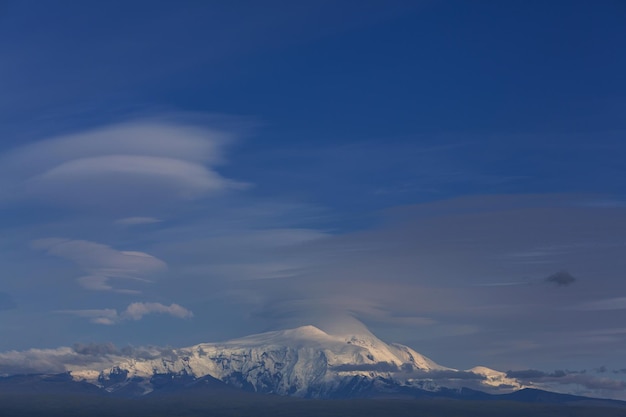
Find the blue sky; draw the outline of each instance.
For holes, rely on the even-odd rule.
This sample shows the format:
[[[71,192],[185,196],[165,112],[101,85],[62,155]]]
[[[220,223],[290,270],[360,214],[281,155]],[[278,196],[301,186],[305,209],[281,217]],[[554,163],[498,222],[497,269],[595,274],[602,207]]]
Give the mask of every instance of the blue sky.
[[[484,2],[443,1],[187,2],[48,2],[0,1],[0,266],[0,350],[53,347],[81,343],[187,345],[295,325],[355,317],[385,340],[402,342],[444,364],[466,369],[479,363],[501,369],[609,369],[610,377],[623,368],[626,302],[625,268],[626,186],[625,157],[626,103],[625,6],[622,1]],[[564,270],[575,280],[547,279]]]

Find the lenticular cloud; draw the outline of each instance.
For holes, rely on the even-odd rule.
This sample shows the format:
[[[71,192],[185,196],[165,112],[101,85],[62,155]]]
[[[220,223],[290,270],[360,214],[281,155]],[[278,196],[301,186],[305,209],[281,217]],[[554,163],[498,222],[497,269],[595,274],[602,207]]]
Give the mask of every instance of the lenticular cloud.
[[[58,238],[37,239],[31,243],[34,249],[45,250],[48,254],[69,260],[76,264],[87,274],[77,279],[78,283],[84,288],[92,290],[135,293],[139,291],[122,287],[121,281],[128,285],[128,281],[150,282],[149,277],[167,268],[165,262],[146,253],[134,251],[120,251],[100,243],[82,240],[75,240]]]
[[[135,208],[148,206],[152,207],[200,197],[240,185],[219,175],[214,168],[222,159],[221,149],[228,139],[225,134],[207,129],[178,124],[147,122],[122,124],[71,135],[44,140],[0,155],[1,200],[23,199],[41,201],[55,205],[111,209]]]

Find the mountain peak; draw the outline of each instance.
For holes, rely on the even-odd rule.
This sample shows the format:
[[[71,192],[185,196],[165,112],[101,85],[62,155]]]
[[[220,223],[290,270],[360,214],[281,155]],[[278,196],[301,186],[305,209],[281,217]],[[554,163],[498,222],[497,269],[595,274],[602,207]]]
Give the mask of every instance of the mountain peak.
[[[224,345],[266,346],[269,345],[281,345],[290,346],[294,345],[327,343],[333,341],[335,338],[318,328],[312,325],[306,325],[300,327],[289,329],[268,332],[250,335],[244,337],[223,342]]]
[[[313,325],[307,325],[286,330],[272,331],[218,343],[205,343],[172,351],[168,356],[147,359],[131,357],[123,358],[115,365],[107,369],[75,369],[71,375],[77,380],[88,381],[112,391],[138,380],[145,393],[153,388],[153,379],[163,375],[196,379],[208,376],[239,387],[249,387],[256,391],[287,395],[318,397],[331,396],[354,383],[361,384],[359,389],[371,389],[375,383],[389,384],[389,390],[400,385],[410,389],[437,389],[436,378],[442,378],[438,373],[456,371],[439,365],[430,359],[403,345],[384,343],[362,325],[356,326],[337,326],[331,334]],[[515,385],[505,374],[482,367],[469,371],[481,376],[481,386],[492,388]]]
[[[329,336],[327,333],[315,326],[311,325],[305,325],[292,329],[283,330],[285,334],[290,334],[300,336],[308,337],[312,337]]]

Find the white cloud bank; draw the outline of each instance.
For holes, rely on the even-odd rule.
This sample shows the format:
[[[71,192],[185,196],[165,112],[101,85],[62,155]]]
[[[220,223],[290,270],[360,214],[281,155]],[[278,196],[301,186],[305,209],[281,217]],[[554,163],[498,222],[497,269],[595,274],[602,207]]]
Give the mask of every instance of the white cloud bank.
[[[112,291],[126,293],[137,293],[137,290],[115,287],[111,281],[122,281],[151,282],[147,277],[166,269],[167,265],[161,260],[146,253],[135,251],[120,251],[103,244],[82,240],[74,240],[59,238],[48,238],[33,241],[32,246],[36,249],[41,249],[52,255],[72,261],[88,274],[77,279],[80,285],[87,289],[102,291]]]
[[[150,346],[136,347],[127,346],[119,349],[111,343],[93,344],[76,344],[72,347],[60,347],[52,349],[30,349],[22,351],[10,351],[0,352],[0,376],[16,374],[59,373],[88,369],[107,369],[127,357],[150,359],[168,353],[169,349]]]
[[[152,302],[145,303],[141,302],[133,302],[126,309],[120,312],[114,309],[99,309],[77,310],[63,310],[58,313],[70,314],[90,319],[90,321],[96,324],[109,325],[117,324],[121,322],[130,320],[137,321],[143,319],[145,315],[158,314],[163,314],[182,319],[188,319],[193,317],[193,313],[189,310],[177,304],[173,303],[168,306],[160,303]]]
[[[168,306],[158,303],[146,303],[136,302],[129,305],[125,311],[121,315],[124,319],[141,320],[145,315],[158,313],[159,314],[167,314],[179,318],[189,318],[193,317],[193,313],[185,308],[177,304],[172,304]]]
[[[62,347],[55,349],[31,349],[24,351],[16,351],[0,352],[0,375],[39,373],[58,373],[67,372],[72,367],[67,365],[80,357],[71,347]],[[109,361],[102,362],[98,359],[88,363],[94,365],[100,364],[102,366],[113,362]]]

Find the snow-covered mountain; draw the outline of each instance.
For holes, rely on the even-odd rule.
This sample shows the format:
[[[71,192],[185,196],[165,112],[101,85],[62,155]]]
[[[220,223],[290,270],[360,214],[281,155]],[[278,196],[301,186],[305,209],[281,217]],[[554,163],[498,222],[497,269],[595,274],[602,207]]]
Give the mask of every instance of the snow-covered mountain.
[[[211,377],[235,386],[259,392],[308,397],[358,396],[361,392],[393,392],[410,389],[436,391],[448,388],[456,389],[466,387],[488,392],[510,392],[524,387],[520,383],[501,372],[482,367],[461,371],[442,366],[406,346],[385,343],[366,330],[353,334],[329,334],[313,326],[304,326],[298,328],[255,335],[220,343],[206,343],[174,350],[155,358],[143,359],[130,357],[122,358],[113,366],[103,369],[76,369],[70,372],[74,380],[89,382],[110,391],[122,390],[132,383],[144,393],[152,391],[157,380],[180,378],[195,380],[205,377]]]

